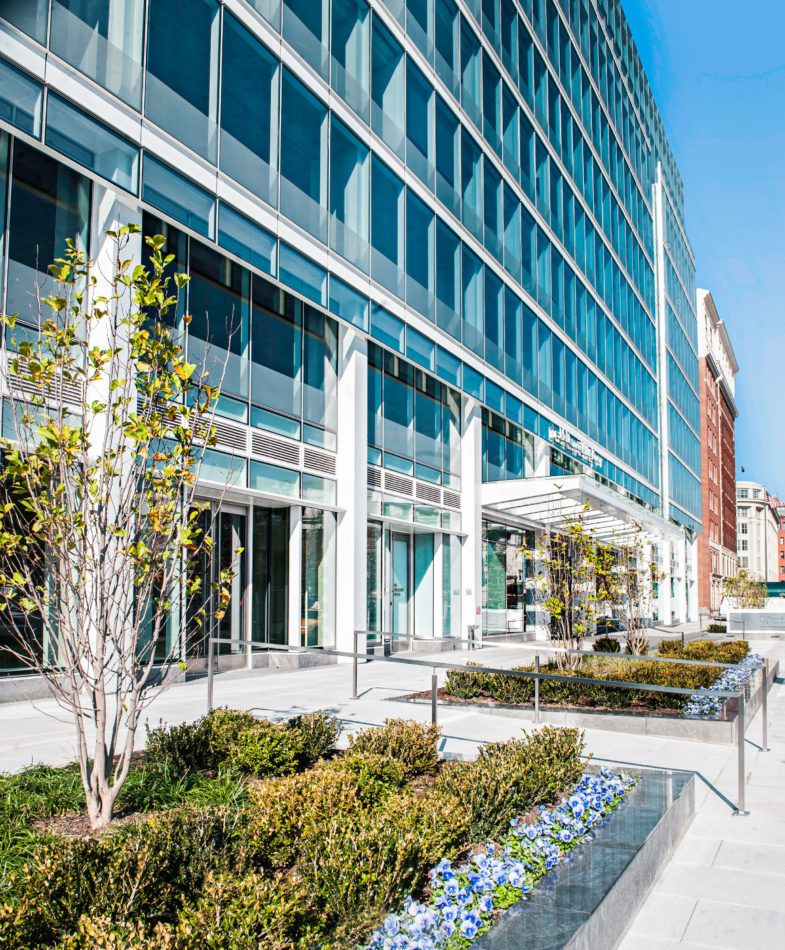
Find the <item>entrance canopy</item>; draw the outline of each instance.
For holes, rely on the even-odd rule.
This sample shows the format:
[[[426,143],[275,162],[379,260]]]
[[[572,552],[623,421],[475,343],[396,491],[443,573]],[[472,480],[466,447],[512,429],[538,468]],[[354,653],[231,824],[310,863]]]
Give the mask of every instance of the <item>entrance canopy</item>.
[[[653,540],[677,539],[683,536],[679,528],[654,512],[639,505],[585,475],[577,474],[491,482],[482,484],[482,506],[487,515],[508,515],[534,527],[558,529],[580,515],[586,527],[598,540],[609,543],[630,541],[641,530]]]

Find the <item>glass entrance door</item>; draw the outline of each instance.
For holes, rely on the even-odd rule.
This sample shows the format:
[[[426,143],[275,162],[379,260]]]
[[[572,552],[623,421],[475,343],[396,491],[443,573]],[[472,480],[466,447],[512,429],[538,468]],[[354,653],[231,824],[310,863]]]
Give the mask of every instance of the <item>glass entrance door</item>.
[[[409,630],[410,572],[410,540],[408,536],[392,534],[391,543],[391,633],[408,636]]]
[[[287,641],[289,517],[289,508],[275,508],[253,507],[252,559],[252,579],[253,585],[251,627],[251,639],[257,642],[285,645]]]
[[[201,575],[200,592],[189,600],[187,611],[187,651],[189,656],[205,656],[207,651],[207,639],[211,637],[239,641],[245,638],[245,593],[247,584],[245,547],[247,519],[245,513],[222,509],[214,513],[208,508],[199,517],[201,530],[211,536],[212,542],[209,552],[204,545],[200,552],[198,569]],[[222,571],[231,568],[235,573],[230,582],[230,598],[228,606],[221,616],[217,587]],[[245,647],[238,644],[220,644],[219,653],[242,653]]]

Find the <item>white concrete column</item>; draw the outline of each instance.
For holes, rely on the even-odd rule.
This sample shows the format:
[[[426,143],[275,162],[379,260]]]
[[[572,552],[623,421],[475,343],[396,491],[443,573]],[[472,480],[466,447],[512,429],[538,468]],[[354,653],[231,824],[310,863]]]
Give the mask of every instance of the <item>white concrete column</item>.
[[[341,325],[339,329],[337,490],[338,516],[336,538],[337,561],[336,594],[336,649],[350,651],[354,649],[354,631],[367,629],[367,413],[368,341],[349,327]]]
[[[288,582],[288,603],[287,608],[288,626],[288,645],[294,647],[301,647],[302,603],[302,508],[296,504],[289,509],[289,536],[288,555],[289,559]]]
[[[549,443],[538,436],[534,436],[534,477],[546,477],[550,475],[551,471],[551,447]]]
[[[482,416],[481,406],[469,397],[464,396],[462,408],[463,428],[461,443],[461,528],[466,537],[463,542],[461,560],[461,622],[460,637],[467,638],[469,625],[481,624],[482,586]]]

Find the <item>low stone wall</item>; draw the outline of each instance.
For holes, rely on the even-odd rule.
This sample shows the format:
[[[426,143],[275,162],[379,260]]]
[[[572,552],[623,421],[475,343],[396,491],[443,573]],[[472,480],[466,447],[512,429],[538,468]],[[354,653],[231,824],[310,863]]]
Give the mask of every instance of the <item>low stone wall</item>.
[[[34,701],[48,698],[52,695],[45,680],[40,674],[31,674],[0,676],[0,704],[13,702]],[[151,673],[151,685],[158,685],[164,680],[169,684],[185,681],[186,675],[176,664],[166,667],[154,667]]]
[[[728,614],[727,633],[742,639],[753,640],[785,639],[785,612],[779,611],[756,609],[746,609],[742,610],[730,610]]]

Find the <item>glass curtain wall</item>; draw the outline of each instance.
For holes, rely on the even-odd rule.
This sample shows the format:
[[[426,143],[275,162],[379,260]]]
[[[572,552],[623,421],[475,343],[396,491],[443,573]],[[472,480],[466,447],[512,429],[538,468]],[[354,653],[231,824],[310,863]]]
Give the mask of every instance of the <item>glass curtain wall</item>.
[[[482,602],[483,634],[490,635],[520,633],[526,629],[525,593],[526,561],[526,532],[483,520],[482,569],[483,598]]]
[[[335,539],[336,527],[336,515],[332,512],[305,507],[302,511],[302,597],[301,644],[310,647],[332,647],[335,642],[335,611],[336,555]]]
[[[141,108],[144,0],[52,0],[51,13],[51,49],[56,54],[135,109]],[[26,0],[20,6],[35,5]],[[3,14],[8,4],[3,4]]]

